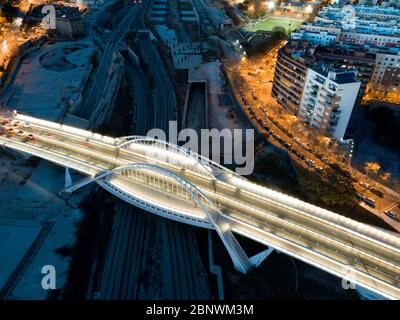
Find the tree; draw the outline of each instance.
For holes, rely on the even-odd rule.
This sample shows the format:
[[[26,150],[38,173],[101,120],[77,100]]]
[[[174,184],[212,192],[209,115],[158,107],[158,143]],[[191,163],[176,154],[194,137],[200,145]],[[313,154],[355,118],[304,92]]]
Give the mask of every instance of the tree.
[[[379,171],[381,167],[379,163],[375,162],[365,162],[364,165],[364,171],[365,171],[367,175],[376,176]]]
[[[274,28],[273,26],[272,33],[273,31],[273,36],[279,38],[284,38],[286,33],[286,29],[284,27],[280,26],[275,26]]]
[[[4,4],[1,10],[1,15],[5,17],[6,18],[8,22],[12,22],[17,16],[18,14],[18,10],[17,8],[12,6],[11,4],[7,2],[7,3]]]
[[[329,182],[323,180],[317,176],[309,173],[301,174],[299,178],[299,191],[307,201],[318,205],[330,207],[355,202],[357,196],[356,191],[352,183],[345,179],[336,175],[332,172],[328,172],[328,176],[330,177]]]

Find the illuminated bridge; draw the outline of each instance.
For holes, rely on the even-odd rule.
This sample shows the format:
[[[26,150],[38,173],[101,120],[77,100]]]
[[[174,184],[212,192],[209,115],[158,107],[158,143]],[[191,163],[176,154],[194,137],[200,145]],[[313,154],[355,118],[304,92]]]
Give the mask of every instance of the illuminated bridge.
[[[245,273],[262,262],[273,250],[284,253],[351,282],[368,291],[392,299],[400,299],[400,237],[396,234],[363,224],[253,183],[225,168],[199,155],[169,143],[140,136],[113,138],[83,130],[22,115],[8,113],[0,116],[0,145],[48,160],[68,169],[76,170],[86,176],[80,181],[72,182],[68,170],[66,170],[66,187],[62,192],[65,196],[93,181],[114,195],[149,212],[184,223],[215,230],[221,238],[228,251],[237,270]],[[269,249],[249,258],[233,235],[238,234],[266,245]],[[7,124],[5,118],[12,119]]]

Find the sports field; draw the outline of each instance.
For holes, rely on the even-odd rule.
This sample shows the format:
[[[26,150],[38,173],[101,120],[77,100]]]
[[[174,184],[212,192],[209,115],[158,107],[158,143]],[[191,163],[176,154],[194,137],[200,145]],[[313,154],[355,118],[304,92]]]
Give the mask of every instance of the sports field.
[[[254,32],[259,30],[268,31],[273,31],[274,27],[283,27],[286,31],[286,35],[288,32],[290,27],[290,31],[292,31],[296,29],[301,25],[303,21],[301,20],[285,18],[272,17],[268,17],[262,21],[257,23],[253,26],[249,27],[248,30]]]

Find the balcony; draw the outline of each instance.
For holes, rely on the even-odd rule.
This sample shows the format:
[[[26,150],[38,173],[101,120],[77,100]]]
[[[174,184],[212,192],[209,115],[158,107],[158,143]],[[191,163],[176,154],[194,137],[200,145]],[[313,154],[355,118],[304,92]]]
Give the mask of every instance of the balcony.
[[[314,105],[307,103],[306,105],[306,109],[312,111],[310,110],[314,110]]]
[[[310,104],[314,106],[316,102],[316,99],[314,97],[310,96],[309,95],[308,99],[307,99]]]

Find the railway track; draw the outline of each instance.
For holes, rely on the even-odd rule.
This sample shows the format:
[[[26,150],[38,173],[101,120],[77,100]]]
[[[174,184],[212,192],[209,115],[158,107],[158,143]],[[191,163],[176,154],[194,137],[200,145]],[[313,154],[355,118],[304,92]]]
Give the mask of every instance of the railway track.
[[[158,245],[151,240],[156,239],[162,240],[164,246],[161,254],[165,254],[161,268],[164,275],[163,282],[168,288],[161,286],[161,298],[174,299],[204,299],[208,297],[199,288],[198,280],[199,260],[195,240],[191,233],[190,227],[161,218],[156,218],[154,227],[159,231],[165,231],[162,237],[158,234],[152,234],[147,213],[118,200],[109,250],[103,272],[100,299],[140,299],[141,281],[143,277],[152,277],[147,274],[149,265],[154,262],[149,256]],[[136,101],[134,113],[137,124],[135,132],[143,134],[153,127],[163,129],[167,134],[170,120],[176,120],[176,99],[173,86],[161,59],[151,39],[146,37],[139,38],[141,54],[144,60],[148,65],[155,84],[153,95],[154,99],[148,99],[148,88],[140,68],[130,68],[133,89]],[[143,15],[139,15],[135,23],[136,28],[145,29]],[[151,294],[157,294],[149,289]]]

